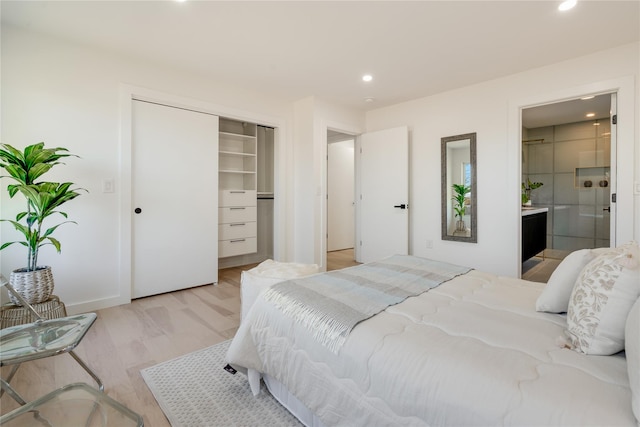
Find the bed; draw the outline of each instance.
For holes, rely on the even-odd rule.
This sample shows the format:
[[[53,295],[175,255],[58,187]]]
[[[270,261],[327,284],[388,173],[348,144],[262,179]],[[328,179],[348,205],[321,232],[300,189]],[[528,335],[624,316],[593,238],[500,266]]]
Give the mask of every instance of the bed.
[[[390,303],[387,307],[337,334],[331,327],[301,318],[310,310],[289,309],[297,303],[274,296],[283,289],[313,288],[323,281],[339,286],[346,276],[370,277],[367,264],[336,272],[322,273],[273,285],[259,295],[249,310],[228,350],[227,361],[235,368],[246,373],[255,393],[262,377],[272,393],[307,426],[467,425],[639,425],[640,409],[640,280],[636,243],[603,252],[579,251],[566,258],[546,285],[460,267],[435,285],[429,278],[426,290]],[[414,271],[435,262],[411,256],[394,257],[381,261],[395,265],[389,281],[408,275],[397,263]],[[592,297],[584,289],[593,289],[596,282],[605,284],[595,313],[589,312],[587,326],[579,316],[594,306]],[[338,293],[338,306],[348,301],[358,305],[358,297]],[[604,332],[605,338],[585,336],[583,330]],[[317,329],[330,329],[331,339],[318,333]],[[594,327],[594,317],[604,319]]]

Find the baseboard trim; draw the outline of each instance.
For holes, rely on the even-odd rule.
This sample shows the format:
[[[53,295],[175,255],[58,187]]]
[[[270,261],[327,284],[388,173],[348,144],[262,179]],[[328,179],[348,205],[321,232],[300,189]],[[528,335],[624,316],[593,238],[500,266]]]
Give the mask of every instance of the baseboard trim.
[[[89,301],[80,303],[66,304],[67,314],[72,315],[89,312],[112,307],[124,304],[127,304],[131,302],[130,300],[119,296],[117,297],[113,297],[96,300]]]

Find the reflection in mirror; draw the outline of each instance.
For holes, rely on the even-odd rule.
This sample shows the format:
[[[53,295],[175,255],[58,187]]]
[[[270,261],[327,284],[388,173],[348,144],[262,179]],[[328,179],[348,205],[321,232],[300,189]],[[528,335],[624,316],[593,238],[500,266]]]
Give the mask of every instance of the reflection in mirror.
[[[442,239],[475,243],[477,242],[477,230],[476,151],[476,133],[465,134],[441,138],[441,201],[442,217],[441,221]]]

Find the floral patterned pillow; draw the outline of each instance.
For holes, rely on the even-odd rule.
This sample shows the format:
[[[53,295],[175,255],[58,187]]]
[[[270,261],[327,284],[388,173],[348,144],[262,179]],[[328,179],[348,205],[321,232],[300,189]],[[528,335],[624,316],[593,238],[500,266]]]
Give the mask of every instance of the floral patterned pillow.
[[[638,246],[634,241],[606,252],[589,262],[581,272],[571,294],[567,315],[569,347],[580,353],[596,355],[612,355],[624,349],[625,337],[625,323],[633,305],[640,295],[640,267]]]

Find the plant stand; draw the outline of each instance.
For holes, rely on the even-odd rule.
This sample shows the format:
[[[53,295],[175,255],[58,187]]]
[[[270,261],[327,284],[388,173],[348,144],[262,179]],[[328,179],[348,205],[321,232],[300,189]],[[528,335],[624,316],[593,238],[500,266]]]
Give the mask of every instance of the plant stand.
[[[26,307],[20,306],[9,303],[0,306],[0,329],[32,322],[36,321],[34,314]],[[57,296],[52,295],[48,300],[41,303],[32,304],[33,308],[45,319],[49,320],[66,316],[66,308],[63,302]]]

